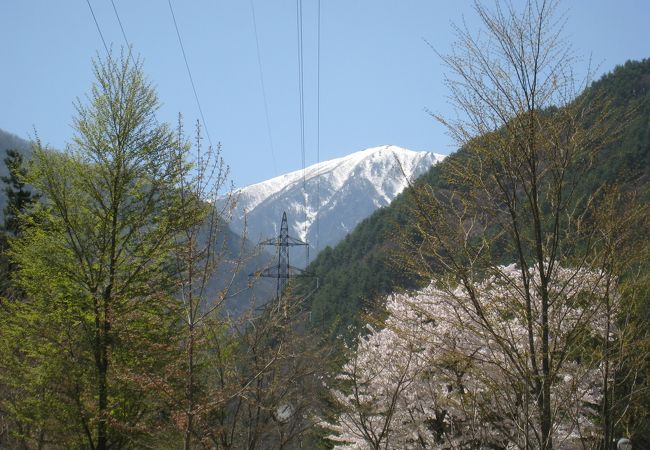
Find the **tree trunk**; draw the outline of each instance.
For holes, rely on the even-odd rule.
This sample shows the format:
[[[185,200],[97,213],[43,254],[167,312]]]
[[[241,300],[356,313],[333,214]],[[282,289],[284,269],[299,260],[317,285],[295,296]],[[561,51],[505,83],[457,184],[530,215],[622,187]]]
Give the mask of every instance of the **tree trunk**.
[[[97,443],[96,450],[106,450],[107,442],[107,421],[108,405],[107,398],[108,400],[107,389],[107,373],[106,346],[102,345],[101,351],[103,356],[103,360],[99,368],[98,393],[99,394],[98,405],[98,412],[99,418],[97,428]]]
[[[99,355],[97,367],[98,371],[98,413],[97,436],[97,444],[95,448],[98,450],[106,450],[107,446],[108,397],[108,348],[109,344],[108,339],[110,324],[108,317],[108,299],[111,294],[110,284],[104,294],[103,322],[100,318],[101,327],[99,333],[98,346]]]
[[[546,277],[545,273],[539,273],[542,279],[541,285],[542,321],[542,399],[540,411],[542,442],[542,450],[549,450],[553,449],[552,434],[551,394],[551,385],[552,383],[550,365],[549,332],[549,296]]]
[[[187,412],[186,415],[186,426],[184,440],[184,450],[190,450],[191,446],[191,437],[193,429],[194,402],[193,404],[194,396],[193,376],[194,374],[193,358],[194,346],[194,330],[193,323],[190,321],[189,334],[189,339],[187,353],[188,351],[188,375],[186,387]],[[190,312],[192,309],[192,305],[190,301]]]

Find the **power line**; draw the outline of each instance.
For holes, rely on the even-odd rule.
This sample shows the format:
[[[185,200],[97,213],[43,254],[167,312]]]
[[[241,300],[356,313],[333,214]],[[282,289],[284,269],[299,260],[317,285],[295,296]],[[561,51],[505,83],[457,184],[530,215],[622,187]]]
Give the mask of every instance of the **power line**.
[[[113,0],[111,0],[111,3],[122,34],[124,40],[128,50],[129,57],[134,67],[138,66],[133,56],[132,47],[127,37],[121,20],[115,4]],[[155,115],[155,111],[154,113],[154,118],[157,122]]]
[[[106,52],[108,54],[110,54],[109,49],[107,45],[96,17],[90,2],[89,0],[86,0],[95,24]]]
[[[302,7],[302,0],[297,0],[297,20],[298,42],[298,56],[299,104],[300,128],[300,142],[301,158],[303,173],[303,186],[304,188],[305,150],[305,135],[304,131],[305,127],[304,116],[304,84],[303,41]]]
[[[316,252],[319,253],[320,222],[318,218],[318,210],[320,207],[320,131],[320,66],[321,34],[321,4],[320,0],[317,0],[317,122],[316,138],[317,164],[317,205],[316,228]]]
[[[117,9],[114,0],[110,0],[117,20],[124,40],[128,51],[128,56],[130,60],[134,67],[138,67],[138,63],[134,57],[131,44],[128,39]],[[152,112],[153,119],[156,125],[160,125],[155,111]]]
[[[307,231],[307,206],[306,177],[305,168],[306,164],[305,151],[305,141],[304,86],[304,68],[303,45],[303,33],[302,0],[297,0],[297,14],[298,48],[298,65],[299,93],[300,137],[300,143],[302,170],[302,183],[303,197],[304,219],[303,232],[306,239]],[[309,263],[309,247],[307,247],[306,262],[307,266]]]
[[[115,4],[113,0],[111,0],[111,3],[122,34],[124,40],[128,51],[128,55],[130,60],[134,67],[139,66],[133,56],[132,47],[126,35],[125,31]],[[153,111],[154,120],[158,123],[155,113]]]
[[[119,25],[121,30],[122,35],[127,46],[130,50],[130,45],[128,40],[126,36],[126,34],[116,7],[114,1],[115,0],[111,0],[111,3],[115,14]]]
[[[274,175],[277,175],[277,168],[274,148],[271,130],[268,105],[266,93],[263,73],[261,59],[261,54],[259,42],[254,4],[254,0],[250,0],[255,38],[257,54],[257,59],[263,98],[266,121],[267,131],[269,139],[271,153],[274,171]]]
[[[191,71],[189,66],[178,25],[175,16],[171,2],[171,0],[168,0],[169,9],[171,13],[176,32],[182,53],[185,64],[189,77],[191,85],[197,105],[208,140],[211,147],[213,146],[210,135],[199,99]]]

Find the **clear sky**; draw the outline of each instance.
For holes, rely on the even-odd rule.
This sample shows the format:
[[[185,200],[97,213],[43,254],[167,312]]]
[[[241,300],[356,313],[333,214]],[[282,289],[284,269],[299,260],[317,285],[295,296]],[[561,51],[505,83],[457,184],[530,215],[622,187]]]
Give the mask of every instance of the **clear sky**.
[[[411,149],[450,153],[456,149],[442,127],[426,114],[425,108],[444,114],[448,109],[443,81],[444,68],[425,40],[444,54],[454,40],[450,24],[465,21],[471,29],[477,22],[469,0],[321,0],[320,115],[320,161],[374,146],[393,144]],[[215,144],[220,141],[235,185],[242,186],[301,168],[298,86],[298,51],[296,0],[253,0],[273,148],[272,152],[266,122],[250,0],[171,0],[210,136]],[[92,82],[91,59],[105,52],[86,0],[0,0],[0,100],[0,128],[23,137],[31,137],[35,127],[41,139],[52,147],[63,148],[72,135],[73,101],[88,92]],[[175,124],[178,112],[183,113],[188,130],[199,116],[167,0],[113,0],[128,39],[143,60],[146,74],[156,87],[163,105],[157,119]],[[583,73],[589,57],[598,65],[598,76],[627,60],[650,57],[650,0],[567,0],[560,7],[567,12],[566,39],[584,60],[577,73]],[[303,23],[306,165],[316,163],[317,73],[316,68],[317,0],[303,0]],[[111,0],[89,0],[107,43],[119,51],[124,42]]]

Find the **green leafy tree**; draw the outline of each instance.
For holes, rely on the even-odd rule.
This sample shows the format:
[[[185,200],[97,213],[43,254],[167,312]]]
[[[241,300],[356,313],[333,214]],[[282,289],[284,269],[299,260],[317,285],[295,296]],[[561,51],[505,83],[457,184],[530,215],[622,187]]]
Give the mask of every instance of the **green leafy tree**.
[[[16,150],[7,149],[7,157],[3,159],[10,175],[0,177],[5,186],[4,190],[8,201],[3,211],[4,215],[4,224],[3,229],[0,233],[0,297],[14,298],[17,294],[11,284],[12,272],[15,267],[10,261],[7,255],[9,240],[20,232],[21,226],[20,215],[25,213],[34,202],[38,200],[38,195],[32,193],[25,183],[25,178],[28,170],[24,166],[22,154]]]
[[[37,444],[94,449],[147,447],[164,434],[167,413],[162,395],[174,388],[163,381],[175,358],[176,305],[172,292],[170,256],[178,235],[192,219],[181,207],[177,190],[184,159],[173,132],[154,118],[158,103],[156,93],[143,74],[140,62],[131,63],[131,54],[94,61],[95,82],[85,102],[77,101],[77,116],[74,120],[75,135],[65,154],[49,151],[37,145],[34,152],[34,164],[28,180],[45,198],[21,236],[13,242],[11,255],[19,267],[17,278],[28,299],[11,307],[5,312],[3,342],[9,385],[20,394],[9,409],[22,421],[38,431],[27,437]]]
[[[3,159],[9,175],[1,178],[5,185],[4,191],[7,197],[8,202],[4,210],[4,226],[0,233],[0,306],[8,300],[13,301],[21,301],[24,297],[24,293],[18,289],[13,281],[13,274],[16,269],[16,265],[12,263],[8,255],[9,241],[17,236],[22,228],[20,216],[26,213],[32,204],[37,200],[38,196],[34,194],[26,187],[25,178],[28,170],[24,166],[22,153],[8,148],[7,157]],[[0,447],[9,447],[16,446],[17,441],[13,441],[9,435],[9,430],[13,430],[19,425],[4,407],[2,399],[12,399],[14,394],[4,383],[0,383],[0,433]]]
[[[23,156],[18,150],[6,149],[7,156],[3,160],[8,170],[9,175],[0,178],[6,185],[4,189],[8,202],[4,209],[4,230],[10,234],[17,235],[20,229],[20,214],[26,211],[38,198],[27,186],[25,179],[27,175],[27,169],[24,165]]]

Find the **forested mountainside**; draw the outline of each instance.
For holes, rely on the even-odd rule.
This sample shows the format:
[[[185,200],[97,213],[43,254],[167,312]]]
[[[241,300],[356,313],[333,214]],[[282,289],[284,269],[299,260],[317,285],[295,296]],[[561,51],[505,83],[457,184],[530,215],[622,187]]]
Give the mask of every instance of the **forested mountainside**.
[[[345,333],[351,325],[354,329],[362,323],[361,318],[362,311],[371,311],[386,294],[402,288],[412,288],[417,286],[416,281],[397,268],[392,257],[398,238],[396,230],[405,224],[412,188],[408,188],[390,204],[379,210],[362,222],[337,247],[324,249],[307,269],[318,278],[320,288],[308,299],[313,324],[335,334]],[[610,99],[613,107],[621,113],[629,107],[632,111],[620,137],[606,147],[587,176],[580,180],[578,189],[588,192],[615,180],[647,197],[650,174],[650,58],[639,61],[629,61],[592,83],[583,95],[603,95]],[[436,189],[444,188],[449,167],[465,155],[462,148],[431,169],[417,180],[415,184],[424,183]],[[305,281],[304,285],[311,285],[311,281]],[[307,290],[299,285],[298,290]]]

